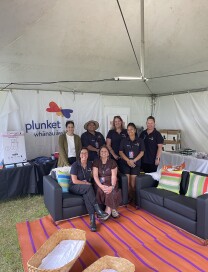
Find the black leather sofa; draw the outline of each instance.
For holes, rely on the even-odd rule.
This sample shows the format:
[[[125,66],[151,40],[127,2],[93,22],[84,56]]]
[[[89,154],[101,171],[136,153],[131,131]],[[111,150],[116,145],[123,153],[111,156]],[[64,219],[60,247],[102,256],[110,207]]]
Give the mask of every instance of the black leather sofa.
[[[208,194],[201,195],[196,199],[189,197],[185,196],[188,188],[189,178],[189,172],[183,171],[180,186],[180,195],[163,189],[157,189],[158,181],[154,180],[151,175],[143,175],[137,176],[136,181],[136,204],[138,208],[142,208],[156,215],[193,234],[197,236],[206,240],[208,239]],[[200,173],[192,172],[204,176],[208,176],[208,175]]]
[[[52,176],[48,175],[43,177],[43,181],[44,201],[45,205],[52,217],[54,221],[58,221],[87,214],[87,212],[82,196],[77,195],[70,193],[62,193],[62,188],[58,183],[54,175]],[[121,205],[128,205],[128,183],[126,175],[119,174],[118,177],[119,187],[121,188],[122,196],[122,201]]]

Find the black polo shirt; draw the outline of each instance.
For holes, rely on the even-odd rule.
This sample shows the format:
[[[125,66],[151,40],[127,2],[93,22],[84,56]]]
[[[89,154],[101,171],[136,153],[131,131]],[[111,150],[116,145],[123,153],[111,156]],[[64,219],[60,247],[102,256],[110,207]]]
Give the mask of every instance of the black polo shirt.
[[[81,135],[81,140],[83,148],[84,147],[88,147],[90,145],[98,149],[105,144],[105,140],[103,136],[100,132],[96,132],[95,130],[95,134],[90,133],[90,132],[87,131]],[[91,161],[95,161],[93,160],[99,157],[98,156],[97,152],[93,151],[89,151],[89,158],[87,158]]]
[[[148,134],[147,131],[148,130],[144,130],[140,135],[140,138],[144,140],[145,148],[145,153],[142,159],[143,163],[151,164],[155,164],[155,161],[157,153],[158,148],[158,144],[163,144],[164,140],[160,132],[155,129],[154,130],[152,133]]]
[[[70,174],[78,176],[77,177],[77,179],[83,181],[81,180],[86,180],[90,182],[92,177],[92,162],[88,161],[87,163],[87,167],[84,169],[81,165],[80,161],[76,161],[76,162],[72,164]]]
[[[143,140],[137,137],[136,137],[134,141],[131,141],[129,137],[126,137],[128,138],[122,140],[120,146],[119,151],[123,151],[123,152],[129,159],[133,159],[136,158],[141,151],[145,151],[145,148]],[[137,166],[140,166],[141,164],[141,160],[138,160],[136,163]]]
[[[117,130],[113,129],[111,131],[110,129],[107,135],[107,138],[111,139],[111,146],[116,155],[120,156],[119,155],[119,150],[120,144],[122,139],[126,138],[128,136],[127,131],[128,130],[124,129],[119,133],[115,131]]]

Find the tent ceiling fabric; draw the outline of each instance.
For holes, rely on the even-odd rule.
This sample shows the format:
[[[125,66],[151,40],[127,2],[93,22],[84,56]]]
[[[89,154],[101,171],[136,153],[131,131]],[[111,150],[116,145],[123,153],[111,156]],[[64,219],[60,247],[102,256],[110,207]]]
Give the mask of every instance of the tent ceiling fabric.
[[[0,0],[0,87],[4,89],[9,83],[32,82],[77,81],[110,79],[117,76],[142,76],[136,62],[118,5],[117,0],[38,0],[34,1],[22,0]],[[142,81],[130,81],[126,82],[108,81],[88,83],[84,82],[71,82],[41,85],[21,85],[13,84],[9,87],[30,89],[90,92],[127,95],[147,95],[180,92],[192,89],[208,88],[208,72],[204,72],[167,77],[155,78],[168,75],[208,70],[208,37],[207,33],[208,27],[208,5],[207,0],[144,0],[145,67],[144,76],[149,79],[146,83]],[[140,64],[140,0],[118,0],[138,59]]]

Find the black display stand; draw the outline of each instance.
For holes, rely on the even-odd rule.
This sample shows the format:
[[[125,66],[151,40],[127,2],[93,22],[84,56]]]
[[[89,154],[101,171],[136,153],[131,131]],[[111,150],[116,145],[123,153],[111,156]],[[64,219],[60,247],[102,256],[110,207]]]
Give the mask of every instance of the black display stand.
[[[33,163],[19,167],[9,168],[5,168],[0,170],[0,200],[4,200],[12,198],[29,194],[43,194],[43,176],[49,174],[52,168],[55,168],[57,165],[57,160],[52,160],[54,161],[50,161],[43,163],[39,164]]]

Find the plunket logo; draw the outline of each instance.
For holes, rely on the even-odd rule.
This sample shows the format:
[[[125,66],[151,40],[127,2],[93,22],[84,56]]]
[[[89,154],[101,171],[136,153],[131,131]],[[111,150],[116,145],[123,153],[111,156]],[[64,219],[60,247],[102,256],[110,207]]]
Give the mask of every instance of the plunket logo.
[[[55,136],[62,134],[62,128],[61,123],[59,120],[52,122],[48,120],[47,120],[44,122],[37,122],[34,120],[33,120],[30,122],[25,124],[25,127],[26,133],[33,133],[35,137]],[[74,110],[68,109],[63,109],[56,104],[55,102],[51,101],[48,108],[46,108],[46,111],[56,113],[57,116],[65,117],[66,118],[70,118],[73,111]]]
[[[71,109],[63,109],[56,104],[55,102],[51,101],[49,104],[49,108],[46,109],[47,112],[51,112],[56,113],[57,116],[62,116],[62,117],[64,116],[65,118],[69,118],[71,117],[71,113],[73,113],[73,110]]]

